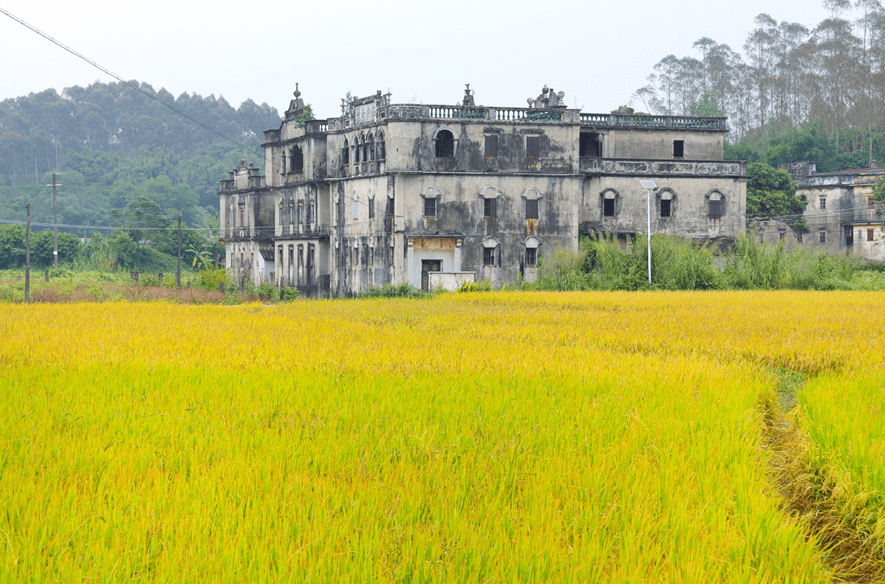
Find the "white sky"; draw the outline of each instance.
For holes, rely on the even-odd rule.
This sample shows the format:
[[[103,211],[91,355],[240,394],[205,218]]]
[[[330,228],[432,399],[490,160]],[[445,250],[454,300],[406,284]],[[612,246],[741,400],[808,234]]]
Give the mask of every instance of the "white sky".
[[[340,115],[340,99],[348,90],[358,97],[390,89],[393,103],[453,104],[460,101],[466,82],[476,91],[476,104],[521,107],[545,85],[564,91],[566,104],[590,112],[607,112],[629,102],[659,60],[668,55],[701,57],[691,44],[705,35],[740,52],[756,15],[764,11],[775,18],[814,27],[828,15],[819,2],[801,3],[794,0],[711,0],[574,2],[450,0],[443,2],[372,0],[234,2],[230,0],[137,1],[127,0],[0,0],[1,7],[127,80],[136,79],[179,95],[184,92],[222,96],[236,108],[248,97],[285,111],[297,81],[305,99],[320,118]],[[114,80],[0,13],[0,100],[54,87],[60,93],[64,87]]]

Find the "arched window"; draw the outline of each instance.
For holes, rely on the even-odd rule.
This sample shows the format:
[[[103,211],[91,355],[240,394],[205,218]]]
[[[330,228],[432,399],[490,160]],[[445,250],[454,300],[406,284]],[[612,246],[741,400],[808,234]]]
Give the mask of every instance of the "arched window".
[[[345,138],[343,147],[342,148],[342,162],[345,166],[350,163],[350,149],[348,140]]]
[[[608,189],[602,193],[601,198],[602,196],[603,217],[614,217],[616,213],[616,206],[618,193],[612,189]]]
[[[485,218],[497,218],[497,198],[499,195],[498,191],[493,187],[489,186],[482,190],[481,197],[483,200],[483,209]]]
[[[443,129],[438,132],[435,139],[435,154],[437,158],[450,158],[454,156],[454,134],[449,130]]]
[[[483,267],[495,267],[499,266],[500,259],[498,242],[495,238],[487,237],[483,242]]]
[[[375,144],[373,135],[370,133],[367,138],[366,143],[366,159],[371,162],[375,160]]]
[[[671,217],[673,213],[675,196],[674,192],[669,189],[664,189],[659,193],[660,203],[660,217],[665,218]]]
[[[536,237],[532,236],[525,240],[525,267],[536,267],[538,262],[538,248],[540,244],[539,240]]]
[[[708,216],[712,219],[719,219],[725,214],[725,198],[717,191],[713,191],[707,195],[708,203]]]
[[[377,160],[382,161],[386,159],[385,143],[385,139],[383,131],[378,131],[378,137],[376,142]]]
[[[304,162],[302,149],[298,146],[294,145],[291,150],[290,164],[291,172],[295,173],[303,171]]]
[[[525,219],[539,219],[539,204],[540,192],[534,188],[529,188],[524,192],[525,204]]]

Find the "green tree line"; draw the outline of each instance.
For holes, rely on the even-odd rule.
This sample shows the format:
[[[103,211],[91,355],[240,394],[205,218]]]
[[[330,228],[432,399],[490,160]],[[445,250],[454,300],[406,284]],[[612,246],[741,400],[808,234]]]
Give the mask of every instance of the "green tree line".
[[[697,55],[681,57],[667,55],[655,66],[646,86],[639,89],[634,96],[651,113],[678,115],[728,115],[731,144],[741,146],[726,153],[728,158],[763,162],[774,165],[783,161],[816,160],[821,171],[867,166],[871,160],[885,161],[885,10],[879,0],[823,0],[829,16],[812,28],[796,22],[778,21],[767,14],[759,14],[740,52],[705,36],[694,43]]]
[[[181,216],[188,225],[198,220],[201,208],[217,209],[218,182],[245,156],[263,168],[260,146],[264,130],[279,127],[281,119],[275,108],[248,100],[235,109],[222,98],[184,93],[176,98],[164,89],[155,91],[149,84],[131,81],[141,92],[121,83],[96,83],[86,87],[68,87],[60,94],[52,89],[0,102],[0,219],[23,221],[27,204],[31,204],[32,222],[52,223],[52,190],[45,185],[52,183],[52,172],[59,172],[57,195],[58,222],[65,225],[104,226],[111,224],[114,209],[122,211],[134,201],[148,197],[169,217]],[[165,102],[188,117],[184,117],[164,106]],[[83,236],[89,229],[71,230]]]

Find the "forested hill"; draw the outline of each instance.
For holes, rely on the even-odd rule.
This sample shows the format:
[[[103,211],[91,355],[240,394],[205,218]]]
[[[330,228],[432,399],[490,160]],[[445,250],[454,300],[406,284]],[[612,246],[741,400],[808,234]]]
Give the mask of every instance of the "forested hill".
[[[44,185],[52,182],[51,172],[62,172],[57,181],[65,186],[58,189],[59,224],[104,226],[112,224],[112,209],[123,209],[140,196],[152,199],[169,215],[181,213],[189,224],[195,222],[199,207],[217,208],[217,185],[244,155],[263,167],[260,150],[264,130],[280,127],[281,117],[274,107],[248,100],[236,108],[220,97],[184,93],[176,98],[163,88],[157,91],[147,84],[131,81],[141,92],[121,83],[95,83],[87,87],[67,87],[61,94],[52,89],[0,102],[0,219],[22,220],[26,203],[32,204],[32,221],[51,223],[51,190]],[[164,103],[183,113],[186,117],[177,114]]]
[[[727,157],[776,164],[783,162],[806,160],[817,161],[819,171],[868,166],[871,159],[885,163],[885,11],[880,0],[859,0],[853,4],[847,0],[823,0],[830,16],[812,27],[786,20],[780,22],[766,14],[757,15],[741,49],[704,37],[694,43],[695,54],[680,57],[670,54],[661,59],[648,78],[648,84],[637,91],[633,98],[638,109],[657,114],[688,115],[727,115],[730,131]]]

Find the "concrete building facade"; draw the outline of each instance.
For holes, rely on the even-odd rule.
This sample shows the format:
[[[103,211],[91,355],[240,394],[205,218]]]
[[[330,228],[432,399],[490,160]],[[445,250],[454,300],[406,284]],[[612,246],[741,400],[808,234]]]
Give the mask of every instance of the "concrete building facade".
[[[799,236],[782,221],[769,221],[756,225],[757,232],[763,241],[770,242],[784,240],[788,250],[800,243],[807,247],[825,249],[839,253],[854,254],[873,262],[885,262],[885,240],[883,236],[883,219],[881,206],[873,201],[873,187],[885,170],[881,168],[851,169],[834,172],[817,172],[814,162],[798,162],[779,165],[779,168],[788,171],[797,185],[797,194],[804,194],[809,201],[803,214],[808,232]]]
[[[350,296],[377,285],[407,283],[418,288],[455,287],[465,281],[487,280],[495,285],[536,278],[540,257],[556,248],[577,249],[579,235],[608,234],[626,240],[647,230],[647,194],[638,181],[652,178],[657,185],[652,203],[652,230],[704,241],[729,240],[745,232],[746,163],[722,161],[726,119],[585,113],[562,106],[562,95],[546,89],[526,107],[477,107],[469,87],[459,105],[392,104],[388,93],[343,101],[341,117],[312,121],[297,90],[280,128],[264,132],[266,181],[244,160],[220,186],[222,235],[227,247],[227,265],[237,277],[295,287],[309,295]]]

